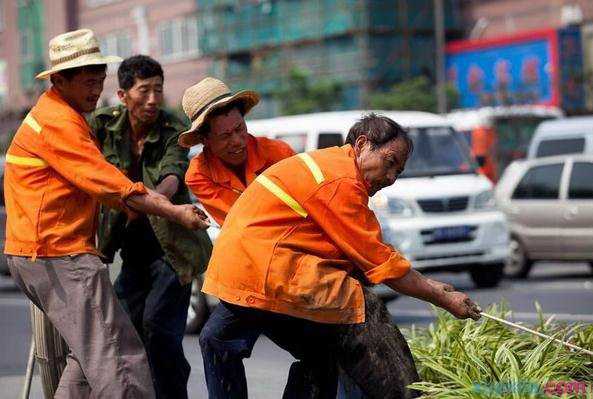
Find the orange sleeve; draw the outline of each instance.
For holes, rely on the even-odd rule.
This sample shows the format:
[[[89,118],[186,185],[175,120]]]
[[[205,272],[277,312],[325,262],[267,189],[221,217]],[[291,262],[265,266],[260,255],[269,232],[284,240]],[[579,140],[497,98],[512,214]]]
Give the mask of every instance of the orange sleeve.
[[[238,197],[238,195],[216,184],[208,177],[201,173],[197,169],[197,158],[193,158],[185,175],[185,183],[191,191],[205,208],[207,212],[211,215],[221,227],[231,207]]]
[[[47,162],[49,166],[71,183],[83,191],[96,198],[101,202],[112,207],[125,208],[124,202],[129,196],[147,193],[143,183],[133,183],[119,170],[105,159],[90,136],[88,128],[80,121],[72,118],[67,120],[50,121],[44,124],[40,134],[41,140],[36,151],[38,156]]]
[[[350,178],[341,178],[320,187],[303,205],[309,215],[341,250],[365,275],[369,282],[377,284],[389,279],[396,279],[404,276],[411,267],[410,262],[390,246],[383,243],[380,225],[374,214],[368,207],[368,196],[365,188],[357,180]]]

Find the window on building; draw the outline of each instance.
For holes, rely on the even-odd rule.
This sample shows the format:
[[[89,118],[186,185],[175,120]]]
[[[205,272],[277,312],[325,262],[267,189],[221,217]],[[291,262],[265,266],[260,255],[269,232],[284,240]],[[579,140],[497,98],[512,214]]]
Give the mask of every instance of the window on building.
[[[5,12],[4,8],[5,6],[5,2],[2,0],[0,0],[0,31],[3,31],[5,27],[5,22],[4,18],[5,16]]]
[[[96,7],[108,4],[117,2],[122,0],[86,0],[86,2],[87,6],[92,7]]]
[[[7,67],[7,63],[3,58],[0,61],[0,110],[6,106],[6,102],[8,94],[8,84]]]
[[[133,51],[132,46],[132,41],[130,32],[126,30],[109,33],[101,37],[100,45],[102,54],[109,55],[116,55],[125,58],[131,56]],[[108,64],[108,72],[112,73],[116,71],[118,66],[117,64]]]
[[[537,166],[530,169],[523,177],[513,193],[512,199],[535,199],[540,200],[553,199],[557,199],[559,195],[559,189],[561,176],[563,168],[563,164],[552,164],[550,165]]]
[[[593,163],[587,162],[575,162],[572,169],[569,186],[568,199],[593,199]]]
[[[161,56],[166,59],[175,59],[195,57],[199,55],[198,36],[198,26],[197,17],[191,17],[181,18],[168,21],[162,23],[157,27],[158,32],[160,49]]]

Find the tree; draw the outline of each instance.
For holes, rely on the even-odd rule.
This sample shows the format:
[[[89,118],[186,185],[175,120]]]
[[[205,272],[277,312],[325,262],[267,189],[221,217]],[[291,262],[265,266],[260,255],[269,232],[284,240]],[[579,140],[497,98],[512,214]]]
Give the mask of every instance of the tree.
[[[341,83],[328,79],[317,80],[312,82],[310,72],[300,69],[295,68],[290,71],[287,83],[280,89],[273,94],[274,98],[278,100],[283,114],[290,115],[315,112],[330,111],[342,102],[343,88]]]
[[[437,112],[437,101],[436,88],[426,76],[419,76],[394,85],[389,92],[373,92],[369,97],[369,106],[374,109],[395,110],[411,110],[433,112]],[[458,102],[458,94],[454,87],[448,85],[446,89],[447,97],[447,105],[449,110],[455,108]]]

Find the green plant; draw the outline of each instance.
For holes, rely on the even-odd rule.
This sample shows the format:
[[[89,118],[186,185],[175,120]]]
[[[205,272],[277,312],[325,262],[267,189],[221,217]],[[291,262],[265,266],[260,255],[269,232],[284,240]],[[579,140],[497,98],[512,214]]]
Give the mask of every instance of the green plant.
[[[437,98],[435,88],[428,78],[424,76],[420,76],[399,83],[395,85],[387,92],[375,92],[370,94],[369,99],[369,104],[372,109],[395,110],[411,110],[433,112],[437,112]],[[448,108],[452,109],[456,107],[459,95],[454,87],[447,85],[446,89]]]
[[[278,100],[283,115],[290,115],[315,112],[330,111],[342,102],[343,89],[342,84],[333,80],[323,79],[313,80],[311,74],[306,70],[295,68],[290,71],[287,81],[280,89],[273,93],[273,97]]]
[[[588,393],[575,394],[565,393],[563,398],[593,398],[593,358],[585,354],[572,352],[552,341],[543,339],[517,330],[513,330],[492,320],[484,319],[478,322],[457,320],[444,311],[435,309],[437,320],[427,328],[412,328],[405,331],[422,380],[410,386],[422,392],[424,398],[511,398],[516,399],[558,397],[549,395],[556,382],[581,382],[587,386]],[[593,325],[566,325],[555,323],[552,318],[545,319],[537,303],[539,317],[537,330],[588,349],[593,348]],[[512,313],[504,304],[491,306],[486,312],[507,319],[511,319]]]

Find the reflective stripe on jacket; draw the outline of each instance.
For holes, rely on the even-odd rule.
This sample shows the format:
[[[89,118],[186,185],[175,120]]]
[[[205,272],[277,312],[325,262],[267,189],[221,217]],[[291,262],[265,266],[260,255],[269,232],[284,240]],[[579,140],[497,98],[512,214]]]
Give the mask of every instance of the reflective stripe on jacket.
[[[230,211],[216,243],[206,275],[203,291],[231,303],[280,313],[324,323],[359,323],[364,321],[364,300],[359,275],[369,283],[376,284],[405,275],[411,264],[398,252],[382,241],[380,226],[374,214],[368,207],[368,193],[355,161],[354,152],[350,144],[298,155],[282,161],[271,167],[246,189]]]
[[[84,118],[64,101],[54,89],[49,89],[38,101],[23,121],[7,151],[4,184],[7,219],[5,253],[22,256],[60,256],[83,253],[99,254],[95,246],[95,236],[97,224],[98,200],[113,207],[123,207],[125,199],[130,195],[146,193],[143,183],[133,183],[116,168],[107,162],[101,154]]]
[[[295,152],[285,143],[279,140],[274,140],[263,137],[255,137],[249,134],[247,142],[247,160],[245,168],[246,185],[218,158],[207,149],[191,161],[185,176],[185,182],[193,193],[219,225],[222,225],[230,208],[250,183],[263,171],[280,160],[293,156]]]

